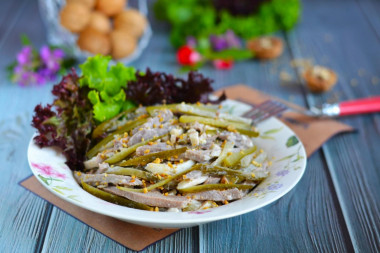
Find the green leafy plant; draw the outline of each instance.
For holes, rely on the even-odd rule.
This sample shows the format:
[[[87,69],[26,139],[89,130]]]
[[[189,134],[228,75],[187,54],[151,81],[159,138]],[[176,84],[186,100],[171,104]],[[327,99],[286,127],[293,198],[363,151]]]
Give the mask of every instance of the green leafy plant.
[[[112,66],[108,67],[111,57],[106,57],[98,55],[97,56],[91,57],[84,63],[80,67],[83,76],[80,80],[80,87],[87,86],[92,90],[88,93],[88,97],[93,105],[94,118],[101,122],[113,117],[123,110],[127,110],[136,106],[132,101],[126,99],[126,95],[124,89],[126,88],[129,81],[135,81],[136,79],[135,72],[137,71],[132,67],[127,67],[120,63]]]
[[[247,39],[281,30],[289,30],[293,28],[299,19],[301,8],[301,4],[299,0],[276,0],[266,1],[260,5],[258,11],[250,15],[232,15],[229,11],[225,10],[217,11],[213,5],[211,0],[158,0],[155,4],[154,8],[155,14],[158,19],[166,21],[170,23],[172,28],[170,38],[172,45],[177,48],[185,44],[187,37],[192,36],[200,40],[208,37],[213,34],[222,34],[230,29],[243,39]]]

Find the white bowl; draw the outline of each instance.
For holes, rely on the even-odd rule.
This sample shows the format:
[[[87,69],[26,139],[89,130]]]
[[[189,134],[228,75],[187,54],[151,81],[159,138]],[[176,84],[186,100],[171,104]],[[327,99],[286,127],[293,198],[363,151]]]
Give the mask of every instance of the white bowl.
[[[255,139],[255,144],[267,152],[273,163],[270,167],[270,175],[245,197],[226,205],[211,209],[189,212],[154,212],[135,209],[117,205],[102,200],[93,196],[82,189],[75,180],[70,169],[65,164],[65,158],[58,149],[50,148],[39,148],[31,139],[28,150],[28,160],[32,171],[42,185],[55,195],[73,204],[89,210],[125,221],[150,227],[167,228],[179,228],[188,227],[232,217],[247,213],[265,206],[277,200],[291,190],[301,178],[306,168],[306,155],[304,147],[292,130],[275,118],[271,118],[257,125],[262,135]],[[223,109],[233,114],[242,114],[251,108],[247,105],[236,101],[228,100],[223,103]]]

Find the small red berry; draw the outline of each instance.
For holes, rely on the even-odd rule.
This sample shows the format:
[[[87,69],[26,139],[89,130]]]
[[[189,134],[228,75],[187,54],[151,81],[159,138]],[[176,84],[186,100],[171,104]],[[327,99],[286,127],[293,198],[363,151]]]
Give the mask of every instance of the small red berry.
[[[177,61],[182,65],[190,65],[190,66],[194,65],[201,60],[201,55],[196,51],[192,48],[188,46],[182,46],[177,52]]]
[[[217,59],[213,61],[213,64],[216,69],[224,70],[231,69],[233,67],[234,61],[232,60],[225,60],[221,59]]]

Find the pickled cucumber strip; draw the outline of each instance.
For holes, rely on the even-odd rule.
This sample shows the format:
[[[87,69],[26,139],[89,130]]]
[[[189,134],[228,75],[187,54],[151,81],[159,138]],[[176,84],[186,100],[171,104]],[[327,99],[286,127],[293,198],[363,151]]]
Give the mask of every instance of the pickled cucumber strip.
[[[232,184],[206,184],[202,185],[192,186],[187,188],[179,189],[180,192],[185,193],[193,193],[205,191],[214,190],[222,190],[236,188],[242,190],[248,190],[253,188],[253,186],[252,185]]]
[[[198,116],[201,116],[211,118],[218,118],[223,119],[229,121],[240,123],[248,125],[251,125],[252,121],[251,119],[245,118],[238,116],[224,113],[220,113],[215,109],[205,108],[207,107],[188,104],[180,104],[177,106],[177,110],[182,113]]]
[[[188,149],[185,147],[181,147],[183,148],[168,150],[162,151],[149,154],[142,156],[136,157],[120,163],[119,166],[132,166],[143,165],[151,162],[158,158],[163,160],[174,156],[177,156],[185,152]]]
[[[165,185],[171,182],[193,170],[195,170],[201,167],[202,166],[201,164],[197,164],[188,169],[167,178],[158,182],[147,187],[142,189],[138,189],[130,188],[125,187],[117,186],[118,189],[126,191],[139,192],[147,192],[153,190],[157,188]]]
[[[245,174],[238,170],[234,170],[229,168],[218,166],[203,166],[200,170],[206,174],[207,173],[211,175],[218,176],[230,176],[237,177],[241,180],[242,179],[252,179],[252,177]]]
[[[223,176],[236,176],[240,179],[252,180],[256,182],[261,180],[264,178],[260,176],[262,175],[256,175],[247,170],[248,171],[240,170],[236,170],[220,166],[204,166],[200,169],[204,172],[212,175]]]
[[[149,114],[149,115],[153,115],[155,110],[169,109],[170,110],[174,112],[176,111],[176,108],[178,104],[169,104],[165,105],[151,106],[146,107],[146,109]]]
[[[115,154],[111,157],[104,161],[106,163],[113,164],[118,162],[122,160],[132,153],[135,152],[138,147],[142,146],[159,139],[164,138],[162,137],[169,135],[167,134],[164,135],[150,139],[147,140],[136,144],[126,148],[121,149],[121,151]]]
[[[123,116],[127,115],[135,111],[135,108],[127,110],[126,110],[120,113],[112,118],[108,120],[103,122],[94,129],[92,133],[92,138],[94,139],[100,136],[104,133],[115,124],[116,124],[117,120]]]
[[[217,110],[204,107],[205,106],[198,106],[190,104],[178,104],[176,108],[177,110],[178,111],[182,113],[200,116],[209,117],[216,117],[217,113]]]
[[[219,119],[210,118],[197,116],[192,116],[184,115],[180,117],[179,121],[182,123],[191,123],[196,122],[216,127],[224,128],[230,131],[236,130],[237,131],[248,136],[253,137],[257,137],[259,134],[257,130],[253,127],[247,124],[240,123]]]
[[[155,181],[158,179],[153,174],[142,170],[128,167],[122,167],[117,166],[110,168],[105,172],[109,174],[122,175],[129,176],[133,176],[147,180],[151,180]]]
[[[110,146],[109,143],[113,141],[116,135],[121,134],[123,134],[143,124],[148,120],[146,119],[136,119],[138,120],[133,120],[128,122],[121,127],[121,128],[110,134],[88,151],[86,155],[89,158],[91,158],[104,149],[102,148]]]
[[[183,103],[179,104],[171,104],[155,106],[150,106],[146,107],[147,112],[151,115],[153,115],[154,111],[157,110],[168,109],[172,111],[173,112],[180,112],[179,108],[183,106],[190,106],[198,111],[209,112],[216,113],[217,111],[217,109],[213,107],[209,106],[201,105],[203,104],[197,105],[191,104],[191,105]],[[199,114],[194,114],[197,115]]]
[[[228,154],[232,149],[234,145],[234,143],[232,142],[227,142],[224,146],[222,151],[218,158],[212,163],[212,166],[215,166],[220,165],[227,156]]]
[[[223,161],[224,166],[233,167],[244,157],[256,151],[257,147],[255,146],[252,147],[245,150],[240,150],[242,151],[233,153],[225,158]]]
[[[116,204],[132,208],[135,208],[145,210],[153,210],[153,208],[147,205],[130,200],[110,193],[106,192],[94,187],[87,184],[82,181],[81,183],[84,190],[93,195],[106,201]]]

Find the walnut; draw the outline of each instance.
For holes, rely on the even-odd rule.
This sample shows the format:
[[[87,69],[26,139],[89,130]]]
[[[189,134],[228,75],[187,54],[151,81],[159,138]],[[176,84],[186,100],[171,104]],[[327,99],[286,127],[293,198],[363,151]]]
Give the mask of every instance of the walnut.
[[[247,41],[247,48],[253,52],[257,58],[262,59],[273,59],[278,57],[282,54],[283,50],[283,42],[280,38],[274,37],[269,37],[265,36],[267,37],[261,37],[253,39]]]
[[[311,92],[318,93],[325,92],[329,90],[336,84],[337,80],[337,74],[332,70],[322,66],[317,65],[307,69],[304,73],[303,76],[305,80],[307,85]]]

